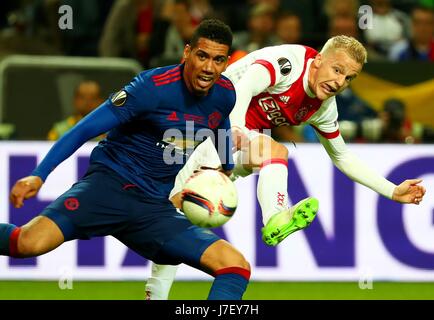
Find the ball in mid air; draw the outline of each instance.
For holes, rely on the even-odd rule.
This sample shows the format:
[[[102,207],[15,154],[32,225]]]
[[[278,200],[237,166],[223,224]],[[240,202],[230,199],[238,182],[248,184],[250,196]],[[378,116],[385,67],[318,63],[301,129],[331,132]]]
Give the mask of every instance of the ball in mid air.
[[[182,193],[182,210],[188,219],[194,224],[200,227],[209,228],[213,228],[218,227],[229,221],[235,212],[238,202],[238,197],[235,185],[225,174],[219,171],[210,169],[202,170],[195,173],[187,180]]]

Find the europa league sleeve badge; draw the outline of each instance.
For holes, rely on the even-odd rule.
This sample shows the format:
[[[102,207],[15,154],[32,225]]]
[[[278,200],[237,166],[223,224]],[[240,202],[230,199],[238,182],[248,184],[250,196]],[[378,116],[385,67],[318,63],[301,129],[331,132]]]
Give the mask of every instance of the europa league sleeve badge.
[[[124,105],[126,101],[127,97],[127,94],[125,90],[121,90],[113,94],[111,98],[111,101],[114,106],[120,107]]]

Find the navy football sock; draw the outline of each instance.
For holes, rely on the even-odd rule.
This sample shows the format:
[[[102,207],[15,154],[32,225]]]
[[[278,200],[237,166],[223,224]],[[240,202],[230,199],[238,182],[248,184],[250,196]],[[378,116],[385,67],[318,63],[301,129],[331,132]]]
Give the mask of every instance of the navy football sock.
[[[244,293],[247,287],[249,281],[250,275],[250,271],[242,268],[236,267],[227,268],[217,271],[216,274],[215,279],[209,293],[208,300],[241,300]]]
[[[17,252],[17,240],[20,228],[19,228],[12,224],[6,224],[0,223],[0,255],[11,256],[15,256]]]

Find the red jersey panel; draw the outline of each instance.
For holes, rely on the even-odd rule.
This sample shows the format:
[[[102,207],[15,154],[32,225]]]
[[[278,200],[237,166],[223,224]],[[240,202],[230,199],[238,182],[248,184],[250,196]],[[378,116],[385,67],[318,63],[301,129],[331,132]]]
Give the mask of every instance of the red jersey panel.
[[[303,79],[307,70],[307,64],[308,60],[315,57],[318,52],[306,46],[306,51],[304,62],[303,71],[296,81],[289,86],[287,90],[281,93],[275,94],[264,92],[254,97],[251,101],[246,116],[246,127],[249,129],[266,129],[286,125],[297,125],[308,120],[321,106],[323,102],[316,98],[309,97],[304,88]],[[272,76],[271,79],[275,78],[276,71],[271,63],[266,64],[264,60],[256,62],[266,66]]]

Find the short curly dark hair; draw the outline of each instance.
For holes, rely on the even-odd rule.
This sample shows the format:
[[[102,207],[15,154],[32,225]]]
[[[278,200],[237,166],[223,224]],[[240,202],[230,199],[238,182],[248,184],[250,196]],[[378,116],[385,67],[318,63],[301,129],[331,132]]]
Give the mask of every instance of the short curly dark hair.
[[[216,19],[204,19],[199,25],[195,31],[190,41],[190,45],[193,49],[197,44],[199,38],[205,38],[221,44],[229,45],[229,49],[232,45],[232,41],[233,37],[231,29],[229,26],[220,20]]]

